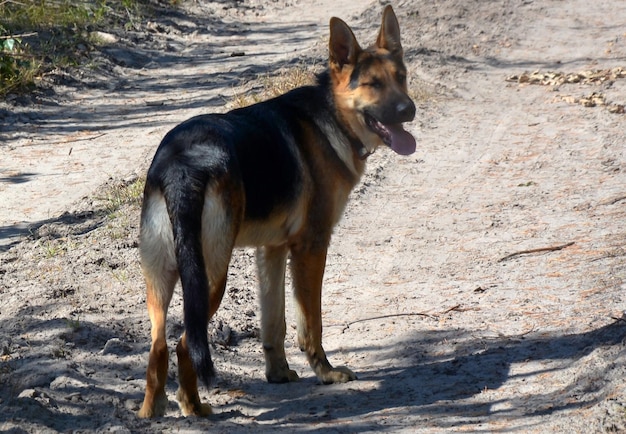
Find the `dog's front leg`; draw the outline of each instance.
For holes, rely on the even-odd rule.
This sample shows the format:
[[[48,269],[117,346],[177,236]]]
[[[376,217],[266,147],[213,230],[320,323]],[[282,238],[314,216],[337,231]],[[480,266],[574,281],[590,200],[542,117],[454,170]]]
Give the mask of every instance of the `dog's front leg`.
[[[309,363],[319,380],[325,384],[351,381],[356,379],[356,375],[346,367],[333,368],[327,359],[326,354],[322,346],[321,293],[322,283],[326,259],[327,245],[323,247],[313,248],[306,248],[292,247],[291,267],[298,310],[298,339],[301,350],[306,352]]]
[[[284,349],[284,341],[286,333],[285,312],[285,275],[286,259],[288,250],[286,246],[277,247],[262,247],[257,249],[257,261],[260,286],[261,316],[261,334],[266,364],[266,377],[269,383],[282,383],[295,381],[299,379],[297,373],[289,368]]]

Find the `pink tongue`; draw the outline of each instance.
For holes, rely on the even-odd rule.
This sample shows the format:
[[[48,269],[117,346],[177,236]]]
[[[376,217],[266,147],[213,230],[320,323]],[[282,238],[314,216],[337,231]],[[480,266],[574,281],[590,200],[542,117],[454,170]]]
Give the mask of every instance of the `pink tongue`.
[[[404,130],[401,124],[395,124],[391,125],[385,125],[391,136],[391,148],[397,153],[401,155],[409,155],[415,152],[416,148],[416,143],[415,139],[411,134]]]

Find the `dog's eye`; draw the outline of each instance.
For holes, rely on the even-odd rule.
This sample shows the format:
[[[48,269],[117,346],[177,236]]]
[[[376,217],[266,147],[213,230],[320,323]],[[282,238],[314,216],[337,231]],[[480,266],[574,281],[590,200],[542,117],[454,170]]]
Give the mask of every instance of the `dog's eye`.
[[[363,83],[364,86],[370,87],[376,89],[381,89],[383,86],[383,82],[380,80],[376,78],[374,78],[369,81]]]

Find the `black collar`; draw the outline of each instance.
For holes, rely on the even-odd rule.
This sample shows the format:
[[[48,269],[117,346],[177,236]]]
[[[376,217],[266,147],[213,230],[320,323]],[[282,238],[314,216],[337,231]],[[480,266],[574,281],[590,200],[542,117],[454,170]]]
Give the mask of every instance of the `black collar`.
[[[352,136],[341,123],[338,123],[340,128],[345,136],[348,140],[353,148],[356,152],[360,160],[366,160],[374,152],[372,151],[370,152],[362,142],[362,141],[357,138]]]

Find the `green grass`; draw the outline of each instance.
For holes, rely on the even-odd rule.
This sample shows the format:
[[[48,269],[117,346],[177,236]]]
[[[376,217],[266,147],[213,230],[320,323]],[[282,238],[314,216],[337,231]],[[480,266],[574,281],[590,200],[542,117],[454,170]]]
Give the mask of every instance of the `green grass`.
[[[59,257],[65,255],[75,247],[75,241],[68,237],[61,237],[56,239],[49,239],[42,242],[39,246],[44,258],[51,259]]]
[[[67,318],[65,319],[67,327],[73,331],[78,331],[81,327],[80,316],[75,319],[71,318]]]
[[[11,93],[28,92],[47,74],[54,70],[75,67],[87,60],[89,52],[98,42],[89,35],[95,30],[113,31],[117,29],[130,29],[150,15],[157,4],[163,0],[0,0],[0,99]],[[176,2],[170,1],[170,6]]]
[[[106,188],[104,192],[97,197],[100,202],[101,210],[107,219],[105,227],[105,232],[110,240],[125,240],[132,236],[133,223],[132,220],[138,216],[141,205],[145,183],[145,178],[142,177],[128,182],[117,183]],[[114,276],[119,280],[122,281],[126,278],[122,274]],[[129,216],[128,206],[132,207],[134,210]]]
[[[145,184],[145,178],[137,178],[129,182],[122,182],[109,186],[103,194],[99,198],[103,205],[103,210],[107,215],[112,216],[123,206],[133,204],[139,206],[143,197],[143,192]]]

